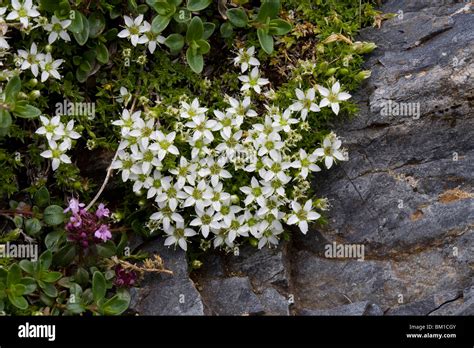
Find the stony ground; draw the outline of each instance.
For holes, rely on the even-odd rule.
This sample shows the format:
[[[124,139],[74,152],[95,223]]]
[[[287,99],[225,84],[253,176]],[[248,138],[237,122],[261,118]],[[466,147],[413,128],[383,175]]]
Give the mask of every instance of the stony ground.
[[[162,239],[139,246],[144,250],[158,252],[175,275],[152,275],[147,277],[142,288],[134,290],[133,310],[144,315],[245,315],[249,314],[284,315],[419,315],[474,314],[474,142],[471,138],[474,134],[474,4],[460,1],[425,1],[394,0],[385,2],[381,10],[399,14],[383,24],[381,29],[368,28],[362,32],[360,40],[375,41],[379,47],[366,63],[373,74],[355,97],[360,107],[360,115],[352,121],[334,125],[334,130],[343,137],[350,154],[350,160],[329,173],[328,177],[314,183],[319,195],[327,196],[330,200],[329,224],[323,229],[313,229],[304,237],[295,231],[296,238],[278,249],[258,251],[246,247],[237,255],[210,254],[205,261],[204,267],[190,276],[184,252],[163,248]],[[325,244],[364,244],[365,260],[327,258],[324,252]],[[388,101],[420,107],[420,115],[415,112],[403,115],[381,112]]]

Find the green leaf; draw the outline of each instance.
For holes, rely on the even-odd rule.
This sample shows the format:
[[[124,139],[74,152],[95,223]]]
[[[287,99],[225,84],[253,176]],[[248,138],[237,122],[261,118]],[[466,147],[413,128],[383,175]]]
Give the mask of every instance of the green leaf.
[[[105,19],[101,12],[95,12],[90,15],[88,19],[89,29],[89,37],[92,38],[96,38],[102,33],[105,28],[106,22],[105,24]]]
[[[36,218],[31,218],[33,219],[27,219],[25,222],[25,230],[27,234],[31,236],[35,236],[37,234],[41,231],[41,225],[40,221]]]
[[[210,50],[210,45],[207,41],[203,40],[199,40],[195,42],[197,43],[199,47],[198,50],[198,54],[207,54]]]
[[[272,36],[266,33],[264,29],[257,29],[257,34],[260,44],[263,49],[267,54],[271,54],[273,52],[274,46],[274,41]]]
[[[284,35],[291,31],[292,27],[291,24],[283,20],[279,19],[274,19],[270,21],[270,23],[269,34],[276,35]]]
[[[62,223],[63,223],[65,216],[63,210],[60,206],[54,205],[50,205],[44,210],[44,214],[43,218],[46,224],[52,226],[58,225]]]
[[[201,73],[203,69],[204,62],[202,54],[194,54],[192,49],[190,46],[187,50],[186,55],[187,61],[192,70],[196,73]]]
[[[15,263],[10,266],[7,277],[7,282],[6,282],[8,287],[11,287],[19,282],[21,278],[21,270],[18,264]]]
[[[56,9],[55,7],[54,14],[60,19],[65,19],[69,16],[71,9],[69,2],[69,0],[60,0],[59,3],[56,4]]]
[[[188,0],[187,5],[188,10],[193,11],[191,12],[200,11],[208,7],[212,2],[212,0]]]
[[[33,106],[28,104],[26,100],[22,100],[17,102],[13,111],[13,114],[18,117],[25,118],[34,118],[38,117],[41,113],[41,111],[37,108]]]
[[[48,189],[44,186],[43,186],[35,192],[34,197],[33,195],[34,202],[37,206],[41,208],[45,207],[49,204],[50,200],[50,195]]]
[[[106,241],[108,242],[97,244],[96,246],[98,255],[104,258],[108,258],[116,254],[116,248],[114,243],[112,242],[114,241]]]
[[[78,33],[73,33],[74,36],[79,45],[82,46],[86,43],[89,37],[90,28],[88,19],[81,13],[80,12],[81,19],[83,26],[82,30]]]
[[[74,276],[74,281],[82,285],[87,285],[89,282],[89,273],[84,268],[80,267],[79,267],[76,272]]]
[[[69,18],[71,21],[71,23],[67,29],[73,33],[78,34],[83,31],[84,26],[83,21],[83,17],[79,11],[75,10],[73,10],[70,14]]]
[[[188,27],[186,34],[186,40],[189,44],[191,41],[195,41],[203,38],[204,28],[201,18],[196,16],[191,21]]]
[[[53,12],[57,9],[58,5],[58,0],[40,0],[40,9],[49,12]]]
[[[25,295],[30,294],[36,290],[36,280],[30,277],[25,277],[20,280],[20,284],[22,284],[25,288],[23,295]]]
[[[40,280],[38,280],[38,284],[47,296],[55,298],[58,294],[58,292],[54,284],[50,283],[46,283]]]
[[[245,11],[241,8],[234,8],[232,9],[228,9],[226,12],[227,16],[232,24],[237,27],[246,27],[248,23],[248,17]]]
[[[40,269],[43,271],[44,271],[48,270],[51,265],[52,261],[52,252],[49,250],[47,250],[41,254],[39,258]]]
[[[11,287],[10,288],[10,293],[11,291],[13,295],[18,296],[22,296],[26,291],[26,286],[20,283],[16,284]]]
[[[233,27],[231,23],[230,22],[226,22],[221,25],[220,30],[221,36],[224,38],[228,38],[232,36],[233,32]]]
[[[204,30],[203,34],[202,39],[206,40],[211,37],[215,30],[216,25],[214,23],[208,22],[206,22],[202,25],[204,26]]]
[[[92,288],[93,296],[94,300],[96,303],[105,297],[106,291],[106,281],[103,275],[100,271],[96,271],[93,275]]]
[[[266,23],[267,18],[275,18],[278,14],[280,10],[280,0],[265,0],[265,2],[261,5],[257,18],[258,21],[262,23]]]
[[[34,263],[28,260],[21,260],[19,263],[20,268],[27,273],[32,275],[36,272],[35,271]]]
[[[107,48],[103,43],[99,43],[97,47],[96,48],[96,54],[97,52],[96,58],[99,63],[106,64],[109,60],[109,53]]]
[[[74,245],[69,243],[63,247],[56,252],[53,258],[54,265],[55,264],[59,266],[66,266],[70,264],[74,259],[76,254],[76,249]]]
[[[103,314],[108,315],[119,315],[126,311],[130,304],[130,300],[131,298],[128,292],[124,291],[121,291],[111,298],[104,303],[101,307]]]
[[[65,237],[65,232],[62,230],[57,230],[47,234],[44,241],[47,249],[49,249],[53,251],[55,251],[55,250]]]
[[[172,3],[166,1],[160,0],[147,0],[146,3],[156,11],[160,16],[169,17],[173,16],[176,11],[176,5]]]
[[[178,52],[183,48],[184,44],[184,38],[182,35],[178,34],[175,33],[168,36],[164,42],[164,43],[171,51],[174,54]]]
[[[57,281],[62,277],[62,273],[60,272],[44,272],[43,274],[42,272],[41,280],[46,283],[53,283]]]
[[[12,305],[22,310],[26,310],[28,307],[28,303],[24,297],[22,296],[15,296],[12,294],[8,294],[8,298]]]
[[[15,75],[10,79],[5,88],[5,102],[7,103],[11,103],[15,102],[17,95],[19,92],[21,88],[21,81],[18,75]]]
[[[154,34],[157,34],[162,32],[168,25],[171,19],[170,17],[166,16],[157,15],[153,20],[151,25],[151,29]]]
[[[85,71],[80,68],[79,67],[76,71],[76,80],[77,78],[78,82],[83,83],[86,81],[89,75],[89,72],[87,71]]]
[[[6,129],[10,127],[12,123],[12,119],[11,115],[8,111],[4,109],[0,109],[0,128],[6,128]]]

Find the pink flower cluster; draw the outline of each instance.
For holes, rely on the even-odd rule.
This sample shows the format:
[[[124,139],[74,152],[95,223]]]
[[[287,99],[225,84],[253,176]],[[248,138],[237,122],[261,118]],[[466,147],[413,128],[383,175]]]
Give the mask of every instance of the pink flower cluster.
[[[85,204],[79,202],[79,200],[72,198],[69,202],[69,206],[63,212],[72,212],[69,221],[66,225],[66,229],[68,233],[68,239],[75,242],[84,248],[87,248],[91,245],[107,241],[112,238],[109,225],[103,219],[109,217],[110,211],[101,203],[96,210],[95,214],[91,213],[84,209]]]

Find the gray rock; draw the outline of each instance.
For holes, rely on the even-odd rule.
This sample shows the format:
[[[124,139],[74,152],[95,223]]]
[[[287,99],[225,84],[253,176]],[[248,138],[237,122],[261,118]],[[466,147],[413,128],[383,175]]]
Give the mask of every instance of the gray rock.
[[[314,310],[308,309],[302,309],[299,314],[303,315],[314,316],[378,316],[383,315],[383,311],[375,304],[370,303],[367,301],[352,303],[340,306],[334,308]]]
[[[230,277],[232,278],[219,279],[215,279],[205,284],[201,284],[202,288],[201,296],[202,295],[207,306],[211,312],[210,314],[221,315],[248,315],[261,314],[266,310],[257,295],[253,291],[249,279],[246,277]]]
[[[289,299],[280,294],[276,289],[269,287],[264,290],[262,294],[258,295],[259,298],[264,307],[265,315],[283,315],[287,316],[290,314],[289,309]]]
[[[173,271],[173,275],[165,274],[147,274],[141,284],[141,288],[135,289],[132,293],[132,303],[131,310],[141,315],[204,315],[204,307],[199,293],[188,275],[188,267],[185,253],[181,250],[175,250],[167,248],[163,244],[163,239],[159,238],[140,249],[150,253],[156,253],[163,259],[166,269]]]

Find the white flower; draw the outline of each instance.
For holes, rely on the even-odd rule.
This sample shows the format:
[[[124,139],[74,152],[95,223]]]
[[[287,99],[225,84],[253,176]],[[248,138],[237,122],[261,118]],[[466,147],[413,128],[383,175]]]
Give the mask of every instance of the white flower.
[[[65,135],[64,126],[61,122],[60,116],[56,116],[50,119],[44,116],[40,116],[40,120],[43,126],[36,130],[36,134],[45,135],[48,141],[56,141],[60,139]]]
[[[211,228],[216,230],[220,229],[221,225],[218,219],[214,209],[211,207],[204,211],[196,209],[197,217],[190,222],[190,226],[200,226],[201,233],[206,239],[208,236]]]
[[[177,222],[175,227],[171,225],[163,231],[169,236],[165,240],[164,245],[166,246],[175,245],[179,245],[185,252],[187,249],[187,244],[186,239],[197,234],[193,229],[189,228],[185,228],[183,222]]]
[[[44,54],[38,52],[36,43],[33,42],[31,46],[29,51],[20,49],[18,52],[18,56],[22,59],[20,69],[23,70],[30,69],[35,77],[38,75],[39,69],[39,65],[44,58]]]
[[[197,163],[189,163],[185,157],[181,156],[178,167],[173,169],[169,169],[169,172],[174,175],[177,182],[180,186],[184,186],[187,182],[188,183],[193,186],[195,185],[195,181],[197,174]]]
[[[239,49],[238,55],[234,59],[234,65],[236,66],[240,65],[241,69],[242,74],[243,73],[248,70],[249,66],[257,66],[261,65],[257,58],[254,57],[255,49],[254,45],[245,51],[243,48]]]
[[[278,237],[282,232],[283,234],[283,230],[277,229],[271,227],[267,227],[263,232],[261,232],[258,244],[258,249],[262,249],[263,247],[267,245],[271,246],[274,245],[278,245],[279,241],[279,237]],[[267,224],[268,226],[268,222],[265,221]]]
[[[129,110],[125,109],[122,111],[122,115],[120,119],[112,122],[113,125],[120,126],[121,128],[121,133],[122,137],[127,137],[135,123],[141,118],[141,111],[137,111],[132,114],[130,114]],[[122,92],[122,87],[121,89],[121,94]],[[137,133],[139,134],[138,136],[142,133]]]
[[[191,157],[193,160],[199,157],[203,157],[211,154],[211,150],[209,149],[207,145],[208,145],[212,142],[210,140],[204,137],[196,140],[193,140],[190,136],[187,140],[189,144],[190,144],[192,148],[191,153]]]
[[[183,188],[186,194],[186,199],[182,207],[196,206],[196,208],[200,210],[204,210],[208,206],[211,204],[210,200],[212,197],[212,193],[211,189],[203,179],[195,187],[187,186]]]
[[[244,116],[251,117],[255,117],[258,115],[256,111],[250,109],[251,103],[251,98],[247,96],[241,101],[231,97],[228,100],[229,103],[231,107],[227,109],[227,112],[234,115],[239,116],[243,119]]]
[[[160,161],[162,161],[165,157],[167,153],[169,153],[178,156],[179,152],[176,146],[173,145],[173,144],[176,134],[175,132],[171,132],[165,136],[161,131],[157,131],[156,134],[156,142],[158,154]]]
[[[287,132],[287,133],[291,131],[291,125],[296,124],[300,121],[296,120],[298,119],[292,118],[292,112],[291,108],[287,108],[283,113],[280,112],[275,114],[273,119],[274,121],[272,125],[273,127],[281,129],[285,132]]]
[[[64,142],[59,145],[59,147],[55,140],[51,140],[50,142],[49,140],[49,150],[44,151],[40,155],[45,158],[52,158],[52,168],[54,172],[58,167],[59,167],[60,163],[65,163],[70,164],[71,162],[70,158],[65,154],[66,149],[67,151],[67,146]]]
[[[182,216],[180,214],[173,211],[167,206],[162,206],[159,211],[151,215],[150,218],[152,220],[161,222],[163,225],[163,229],[165,230],[169,230],[171,226],[171,222],[184,224],[184,220]]]
[[[166,202],[169,207],[171,211],[175,211],[178,206],[179,202],[188,196],[182,189],[184,188],[177,183],[179,182],[173,183],[172,178],[168,176],[161,179],[161,192],[157,195],[156,200],[159,204],[160,203]]]
[[[1,49],[3,49],[8,50],[10,47],[7,41],[6,40],[7,37],[5,36],[7,29],[3,30],[2,31],[0,27],[0,50]],[[1,27],[1,17],[0,19],[0,25]]]
[[[225,113],[215,109],[214,114],[218,120],[213,130],[218,131],[220,130],[222,134],[224,134],[229,137],[231,135],[233,128],[239,128],[243,121],[243,117],[239,116],[235,116],[229,112]]]
[[[131,94],[129,92],[127,88],[122,86],[119,91],[120,92],[120,96],[117,97],[117,101],[121,103],[124,103],[124,105],[127,105],[131,98]]]
[[[261,186],[256,178],[252,176],[251,183],[251,187],[244,186],[239,189],[246,194],[246,198],[245,198],[244,202],[246,206],[250,204],[255,201],[256,201],[259,206],[264,206],[265,200],[271,193],[271,188],[266,186]]]
[[[214,138],[212,131],[217,125],[217,121],[213,120],[208,120],[204,114],[201,114],[196,116],[192,117],[192,121],[186,123],[185,125],[186,127],[194,129],[193,136],[192,135],[193,142],[203,137],[207,139],[212,142]]]
[[[162,189],[161,178],[162,178],[161,173],[161,171],[155,169],[153,172],[153,177],[148,177],[149,181],[147,195],[147,199],[150,199],[154,197],[159,193],[161,193]]]
[[[56,16],[52,15],[51,23],[44,25],[44,29],[50,33],[48,37],[48,43],[51,44],[56,41],[58,37],[60,37],[65,41],[71,41],[71,39],[69,35],[66,30],[70,25],[72,21],[68,19],[63,21],[59,20]]]
[[[224,219],[222,223],[221,221],[222,228],[227,229],[225,241],[227,245],[232,245],[236,238],[240,236],[248,236],[249,227],[246,224],[246,220],[244,214],[237,216],[233,213],[228,215],[228,219]]]
[[[300,149],[298,159],[292,162],[292,167],[295,168],[299,168],[300,170],[300,176],[304,178],[306,178],[311,170],[312,173],[313,172],[321,171],[321,168],[317,165],[315,163],[319,157],[315,154],[308,155],[304,149]]]
[[[264,180],[263,185],[269,187],[270,191],[270,195],[273,195],[275,192],[282,197],[286,197],[285,186],[291,179],[291,178],[287,176],[286,180],[283,181],[276,177],[275,177],[270,181],[265,181]]]
[[[48,53],[44,56],[44,60],[40,61],[40,66],[42,70],[41,78],[41,82],[45,81],[51,76],[56,79],[61,79],[61,77],[57,69],[58,69],[63,62],[64,60],[60,59],[56,60],[53,61],[53,59],[50,53]]]
[[[228,171],[224,169],[224,167],[227,161],[225,157],[219,157],[217,161],[212,158],[208,157],[200,161],[201,168],[198,172],[199,175],[204,178],[210,175],[211,181],[212,186],[216,186],[219,182],[221,178],[226,179],[232,178],[232,175]]]
[[[202,115],[206,113],[208,109],[203,107],[200,107],[198,98],[195,98],[190,105],[187,102],[183,101],[181,103],[181,108],[180,117],[183,118],[192,118],[196,116]]]
[[[63,141],[68,145],[68,149],[70,149],[72,145],[71,143],[71,139],[78,139],[82,136],[80,134],[75,131],[74,130],[74,120],[70,120],[64,128],[64,132]]]
[[[222,135],[224,142],[219,144],[216,148],[217,151],[221,153],[225,152],[226,156],[229,158],[233,158],[234,156],[239,150],[241,148],[240,141],[243,132],[241,130],[229,136],[224,135],[226,134],[222,134]]]
[[[238,206],[234,205],[228,205],[226,204],[221,206],[221,209],[217,212],[217,216],[218,220],[222,220],[223,222],[223,226],[230,226],[232,221],[235,217],[235,213],[236,214],[242,210],[242,208]]]
[[[261,78],[259,74],[259,70],[256,66],[250,73],[248,76],[239,76],[239,80],[243,82],[243,84],[241,88],[241,91],[246,91],[252,89],[257,93],[260,94],[261,92],[261,86],[263,86],[269,83],[269,79]]]
[[[346,157],[344,153],[340,150],[342,143],[337,137],[334,133],[330,133],[323,141],[322,148],[317,149],[312,153],[317,156],[324,158],[326,167],[329,169],[333,164],[335,160],[345,161]]]
[[[289,177],[284,173],[291,165],[291,163],[282,160],[281,154],[277,152],[277,156],[273,158],[266,156],[262,159],[263,165],[264,163],[264,168],[261,168],[258,172],[261,178],[267,181],[271,181],[275,176],[282,181],[287,181]]]
[[[17,0],[11,0],[11,4],[13,9],[6,18],[6,20],[14,20],[19,19],[21,23],[25,28],[29,26],[29,18],[37,17],[41,15],[37,10],[37,6],[33,6],[32,0],[26,0],[21,3]]]
[[[309,111],[315,112],[319,112],[320,108],[316,102],[315,104],[315,89],[311,88],[306,91],[306,93],[301,90],[297,88],[295,91],[298,101],[291,105],[290,108],[294,111],[301,112],[301,116],[302,120],[306,120]]]
[[[258,150],[258,156],[263,156],[267,154],[268,154],[274,159],[278,158],[278,155],[281,149],[283,148],[284,144],[281,140],[281,136],[278,133],[274,132],[260,139],[260,147]]]
[[[144,25],[147,31],[146,30],[145,34],[148,40],[148,49],[151,54],[153,54],[156,49],[158,43],[159,44],[164,44],[166,38],[160,35],[157,35],[152,32],[149,28],[150,28],[150,24],[149,23],[145,21]]]
[[[148,40],[147,36],[142,34],[150,30],[150,25],[146,21],[142,25],[143,19],[143,15],[140,15],[134,19],[133,19],[128,16],[124,16],[124,19],[126,28],[122,30],[122,31],[118,33],[118,37],[123,38],[129,38],[133,46],[146,43]]]
[[[156,140],[156,132],[154,131],[155,125],[155,121],[152,117],[146,121],[140,117],[134,118],[135,112],[132,116],[133,122],[132,129],[129,133],[129,135],[138,138],[139,142],[145,147],[148,147],[149,140]]]
[[[226,205],[230,204],[230,197],[231,197],[229,193],[223,191],[223,186],[222,182],[219,182],[218,184],[213,187],[209,190],[210,196],[212,196],[210,199],[210,204],[216,211],[220,211],[222,206],[222,205]]]
[[[312,211],[312,200],[308,200],[302,208],[299,203],[295,201],[291,202],[291,206],[293,210],[293,214],[289,215],[287,222],[290,225],[297,224],[303,234],[306,234],[308,230],[308,221],[316,220],[320,218],[320,214]]]
[[[122,174],[122,179],[125,183],[130,177],[131,171],[131,169],[134,164],[134,162],[129,153],[128,153],[123,150],[119,150],[117,155],[117,159],[112,163],[112,169],[120,169]]]
[[[137,144],[134,144],[130,147],[132,159],[137,163],[132,167],[132,171],[136,174],[141,174],[139,173],[148,174],[152,170],[152,166],[156,168],[161,166],[161,158],[159,158],[158,149],[157,143],[147,144],[147,146],[143,146],[141,142]]]
[[[333,111],[337,115],[339,112],[340,108],[339,104],[341,101],[345,101],[351,98],[351,95],[348,93],[340,91],[341,87],[338,81],[332,86],[331,90],[318,85],[317,87],[320,94],[324,97],[320,103],[320,107],[324,107],[330,105]]]

